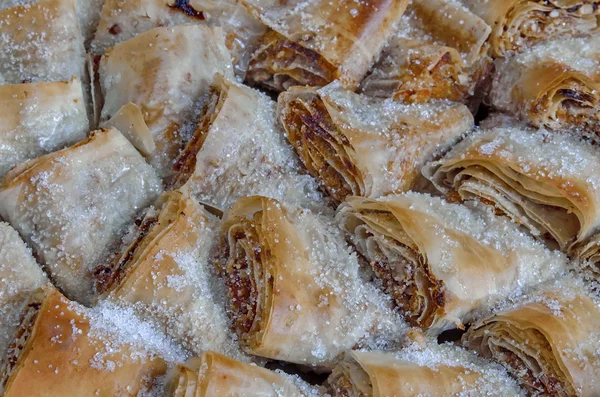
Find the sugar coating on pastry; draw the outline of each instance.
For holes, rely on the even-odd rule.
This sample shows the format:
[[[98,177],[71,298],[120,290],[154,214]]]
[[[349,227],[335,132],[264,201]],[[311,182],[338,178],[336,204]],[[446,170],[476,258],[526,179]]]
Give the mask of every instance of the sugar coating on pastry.
[[[17,232],[7,223],[0,222],[0,316],[2,320],[0,328],[0,357],[4,355],[6,349],[14,337],[19,324],[22,306],[33,292],[47,283],[47,279],[41,267],[35,260],[31,251],[21,239]]]
[[[72,297],[89,304],[94,293],[91,283],[93,270],[111,255],[111,250],[119,241],[122,231],[139,210],[150,204],[162,190],[162,185],[155,172],[129,142],[115,129],[96,131],[87,139],[71,147],[29,161],[16,167],[5,177],[0,190],[0,214],[26,238],[54,280]]]
[[[213,86],[209,103],[196,131],[202,142],[189,144],[184,153],[185,156],[195,156],[193,168],[183,171],[192,174],[180,179],[194,196],[202,202],[210,203],[222,209],[228,209],[238,198],[255,195],[270,197],[290,204],[309,208],[326,210],[323,198],[314,179],[302,173],[302,167],[291,146],[286,142],[283,131],[276,117],[276,103],[264,94],[254,89],[218,78]]]
[[[59,81],[67,81],[74,77],[84,77],[85,51],[83,37],[79,27],[75,6],[75,0],[44,0],[32,4],[20,5],[0,11],[0,46],[4,55],[0,59],[0,84],[12,84],[26,82]]]
[[[514,379],[510,377],[505,368],[498,364],[482,358],[478,356],[473,352],[448,343],[439,345],[430,343],[424,348],[416,344],[412,344],[398,352],[393,353],[395,358],[435,370],[440,366],[459,367],[480,375],[473,385],[465,382],[464,389],[465,396],[497,395],[508,396],[525,395],[519,388],[518,384]]]
[[[117,258],[116,269],[108,268],[117,274],[108,275],[117,279],[108,281],[115,285],[105,285],[101,282],[97,285],[108,290],[102,298],[128,309],[132,309],[143,318],[153,323],[181,345],[185,350],[197,355],[204,351],[211,350],[242,360],[248,360],[240,351],[235,337],[229,329],[229,323],[226,313],[226,300],[223,282],[215,277],[212,264],[215,246],[218,239],[218,220],[190,197],[176,192],[166,193],[155,206],[148,209],[139,227],[133,227],[124,240],[125,248]]]

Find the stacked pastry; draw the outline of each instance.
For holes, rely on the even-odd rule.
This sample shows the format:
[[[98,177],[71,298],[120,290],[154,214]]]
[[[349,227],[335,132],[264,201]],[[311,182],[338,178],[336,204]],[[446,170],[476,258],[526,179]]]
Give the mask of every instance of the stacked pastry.
[[[566,270],[566,259],[562,255],[551,252],[518,229],[515,225],[478,207],[471,208],[447,203],[440,199],[421,194],[408,193],[403,195],[391,195],[377,200],[355,197],[350,197],[339,207],[337,217],[342,228],[349,233],[358,250],[367,260],[408,321],[435,334],[447,329],[462,328],[473,319],[476,312],[483,311],[518,290],[551,278]]]
[[[170,176],[173,161],[188,135],[185,131],[187,121],[193,114],[193,110],[202,104],[202,97],[208,93],[208,88],[216,72],[232,78],[233,74],[230,54],[225,44],[225,37],[221,29],[197,25],[181,25],[170,28],[157,28],[143,33],[113,47],[102,56],[99,67],[99,82],[103,98],[103,104],[100,116],[101,123],[115,116],[124,105],[132,103],[140,108],[145,122],[157,146],[150,156],[151,162],[159,171],[161,176]],[[202,51],[193,51],[198,42],[207,44]]]
[[[463,4],[487,23],[492,28],[489,40],[491,54],[495,57],[503,57],[509,55],[513,52],[519,52],[534,44],[563,37],[574,36],[588,36],[593,35],[600,25],[597,18],[600,13],[598,3],[592,0],[466,0],[462,0]]]
[[[595,171],[600,163],[600,155],[595,146],[569,134],[553,134],[547,131],[532,129],[502,117],[489,121],[487,126],[459,143],[443,158],[426,166],[423,172],[437,188],[453,200],[463,200],[478,199],[494,206],[498,213],[508,216],[517,223],[526,227],[534,235],[570,253],[586,243],[598,232],[598,178]]]
[[[295,87],[279,95],[279,118],[286,132],[286,136],[307,169],[320,183],[323,189],[337,202],[342,202],[347,195],[371,197],[403,192],[418,187],[422,179],[420,171],[426,162],[442,154],[473,128],[473,117],[467,107],[461,104],[445,102],[433,102],[425,104],[404,104],[391,101],[378,101],[343,89],[336,82],[318,90],[307,87]]]
[[[367,95],[379,97],[390,97],[407,103],[418,102],[426,102],[432,99],[447,99],[455,101],[464,101],[475,94],[475,88],[486,76],[491,63],[487,53],[488,46],[487,41],[491,29],[483,20],[459,3],[452,0],[414,0],[408,7],[393,37],[384,48],[378,61],[361,84],[361,91]]]
[[[600,394],[600,300],[597,276],[600,272],[599,152],[594,140],[600,131],[597,92],[599,5],[592,0],[433,0],[300,1],[236,0],[0,0],[0,325],[0,393],[7,396],[364,396],[535,395],[594,396]]]
[[[91,303],[94,293],[94,269],[109,257],[111,247],[118,243],[121,231],[140,209],[150,204],[158,195],[162,188],[155,171],[145,161],[141,155],[117,129],[96,130],[86,139],[72,146],[25,162],[14,167],[4,178],[0,187],[0,215],[24,236],[44,266],[51,279],[71,298],[87,304]]]
[[[598,357],[600,324],[600,302],[595,294],[591,293],[580,281],[568,277],[544,286],[525,298],[498,308],[494,314],[475,323],[463,338],[466,344],[477,351],[484,357],[492,358],[504,365],[530,395],[591,396],[600,393],[600,357]]]
[[[328,217],[313,212],[288,206],[273,199],[255,196],[239,200],[230,211],[222,226],[223,250],[219,271],[225,279],[229,293],[230,311],[243,349],[254,355],[317,367],[329,367],[338,360],[345,350],[358,346],[394,345],[400,342],[403,325],[395,316],[388,301],[374,287],[365,281],[355,254],[348,249],[339,230],[333,226]]]
[[[133,225],[118,254],[104,266],[96,267],[94,275],[95,288],[100,297],[123,307],[131,308],[142,318],[158,327],[189,351],[198,354],[208,349],[216,350],[237,358],[243,358],[228,328],[228,323],[225,310],[223,289],[219,289],[211,271],[211,256],[218,228],[218,219],[186,193],[179,191],[171,191],[163,194]]]
[[[311,208],[318,210],[323,208],[322,195],[318,192],[315,180],[301,173],[301,165],[294,156],[293,150],[287,144],[276,118],[276,104],[265,95],[246,86],[229,81],[223,75],[217,75],[210,88],[208,101],[200,113],[193,134],[175,161],[173,168],[175,174],[172,180],[173,187],[182,187],[190,192],[200,201],[225,209],[231,207],[238,199],[253,195],[263,195],[295,205]]]
[[[600,78],[598,72],[600,61],[600,39],[597,35],[590,38],[563,38],[548,42],[541,43],[533,47],[530,51],[498,63],[498,68],[490,95],[490,105],[501,111],[508,112],[537,127],[543,127],[554,130],[573,129],[596,138],[600,133]]]

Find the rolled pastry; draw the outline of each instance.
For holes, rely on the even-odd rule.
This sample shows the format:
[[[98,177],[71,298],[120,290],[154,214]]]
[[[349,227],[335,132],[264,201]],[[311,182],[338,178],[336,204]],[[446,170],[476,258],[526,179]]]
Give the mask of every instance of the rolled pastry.
[[[43,83],[0,85],[0,179],[14,166],[22,162],[65,147],[85,138],[88,130],[88,120],[81,83],[76,77],[69,81],[52,83]]]
[[[161,191],[161,184],[156,173],[121,133],[114,129],[94,131],[89,138],[71,147],[26,162],[12,169],[5,177],[0,188],[0,215],[19,231],[33,249],[37,257],[44,265],[51,278],[69,297],[84,303],[90,303],[93,295],[93,270],[109,256],[113,246],[119,243],[122,229],[132,221],[137,211],[152,203]]]
[[[0,84],[12,84],[49,81],[69,81],[73,76],[80,77],[84,76],[85,66],[85,55],[84,40],[80,30],[75,5],[75,0],[42,0],[32,4],[15,6],[0,11],[0,48],[2,48],[2,62],[0,62]]]
[[[273,371],[251,364],[240,362],[215,352],[210,351],[205,353],[199,358],[192,358],[183,365],[179,365],[172,370],[168,376],[168,390],[166,395],[172,397],[209,397],[213,396],[232,397],[240,396],[253,397],[275,396],[298,397],[315,397],[320,396],[316,388],[312,387],[296,377],[280,372]]]
[[[435,397],[458,396],[483,396],[488,395],[508,397],[524,396],[524,394],[501,366],[494,364],[460,348],[448,344],[438,345],[431,344],[423,347],[411,346],[398,352],[367,351],[352,351],[346,354],[346,358],[335,367],[327,382],[334,397],[350,396],[373,397],[396,396],[416,397],[421,396]]]
[[[355,346],[372,344],[374,340],[395,342],[402,334],[403,325],[390,309],[389,303],[376,289],[362,278],[356,256],[348,248],[339,230],[324,217],[305,210],[287,208],[275,200],[256,196],[240,199],[230,211],[222,226],[224,242],[220,271],[228,287],[231,316],[243,349],[248,353],[263,357],[319,367],[327,367],[334,363],[344,351]]]
[[[491,30],[486,23],[455,0],[418,0],[411,3],[403,16],[398,30],[390,41],[386,44],[378,61],[369,74],[361,83],[361,90],[365,95],[396,99],[406,103],[411,102],[426,102],[432,99],[447,99],[455,101],[463,101],[473,94],[476,84],[485,76],[490,63],[486,53],[488,47],[486,42]]]
[[[479,199],[496,207],[499,213],[507,215],[517,223],[529,229],[533,235],[554,242],[562,249],[568,250],[575,244],[582,244],[600,228],[600,194],[597,188],[600,184],[596,171],[600,165],[600,159],[597,148],[570,135],[551,134],[546,131],[529,129],[511,121],[501,120],[502,125],[483,129],[465,139],[443,158],[428,165],[423,169],[423,174],[432,181],[435,186],[454,200]]]
[[[597,396],[600,392],[600,359],[598,355],[600,328],[600,308],[598,299],[588,295],[580,285],[567,279],[557,283],[539,294],[533,294],[526,302],[500,311],[496,314],[473,325],[463,338],[466,343],[484,357],[492,358],[503,364],[531,395],[574,396]]]
[[[549,40],[561,37],[592,34],[600,27],[598,18],[600,14],[598,3],[594,0],[463,0],[461,2],[493,28],[489,39],[491,56],[502,57],[514,51],[521,51],[533,44],[543,40]]]
[[[377,101],[343,90],[335,83],[317,91],[311,88],[295,87],[279,96],[279,117],[287,133],[287,137],[310,173],[318,179],[327,193],[340,203],[348,195],[375,197],[391,193],[408,191],[421,181],[421,168],[438,153],[442,153],[473,127],[473,116],[465,105],[442,102],[408,105],[387,101]]]
[[[355,2],[343,3],[320,0],[302,3],[267,0],[244,0],[241,2],[247,6],[271,29],[261,38],[259,48],[250,60],[247,80],[253,84],[257,84],[278,92],[283,91],[294,85],[321,87],[338,78],[346,88],[355,88],[373,63],[387,40],[392,35],[394,26],[399,20],[409,1],[405,0],[379,0],[367,2]]]
[[[549,251],[540,243],[523,233],[508,220],[492,215],[484,208],[469,208],[423,194],[409,193],[402,195],[392,195],[376,200],[351,196],[338,209],[336,219],[358,250],[369,262],[377,277],[381,279],[384,290],[390,294],[407,320],[435,335],[447,329],[464,327],[478,311],[484,311],[516,290],[525,286],[534,285],[555,276],[566,268],[566,258],[561,254]]]
[[[50,287],[36,293],[24,308],[19,334],[12,343],[0,369],[1,388],[5,397],[44,396],[136,396],[140,392],[148,389],[158,376],[164,375],[167,369],[165,361],[151,351],[147,351],[138,344],[134,344],[124,335],[114,335],[100,323],[97,316],[75,303],[68,300],[56,290]],[[133,334],[137,330],[128,330]]]
[[[224,30],[226,38],[225,42],[232,55],[236,74],[243,80],[249,59],[257,46],[259,37],[266,33],[266,27],[244,7],[233,0],[129,0],[125,3],[121,0],[108,0],[104,3],[100,20],[92,46],[92,51],[97,54],[102,54],[110,47],[156,27],[165,26],[174,26],[188,23],[201,24],[212,27],[219,26]]]
[[[509,113],[537,127],[544,127],[555,130],[578,129],[597,139],[600,134],[600,74],[598,70],[600,66],[600,37],[596,35],[588,38],[571,38],[559,39],[537,45],[527,52],[497,63],[497,70],[489,97],[490,105],[498,110]]]
[[[228,321],[225,311],[225,291],[218,289],[219,284],[212,275],[211,250],[218,237],[218,220],[187,194],[177,191],[171,191],[162,195],[155,204],[137,224],[122,252],[112,262],[95,270],[96,290],[109,299],[133,308],[145,319],[153,322],[188,350],[196,354],[209,350],[215,350],[236,357],[240,356],[237,344],[229,332]]]
[[[33,293],[48,282],[42,270],[33,257],[31,251],[21,239],[16,231],[8,224],[0,221],[0,281],[0,331],[0,358],[4,355],[10,343],[14,338],[18,329],[22,308]]]
[[[265,95],[248,87],[227,81],[219,75],[211,87],[209,100],[202,112],[192,138],[181,153],[175,163],[176,177],[174,183],[175,187],[183,186],[202,202],[209,203],[223,209],[231,207],[239,198],[254,195],[261,195],[274,198],[291,204],[314,208],[323,206],[316,182],[309,175],[301,175],[302,167],[293,150],[286,141],[282,130],[277,122],[274,102]]]
[[[219,29],[212,29],[198,25],[182,25],[174,27],[152,29],[113,47],[103,56],[99,67],[100,83],[104,98],[100,121],[103,122],[111,118],[126,104],[131,102],[140,108],[147,126],[155,141],[156,149],[152,156],[152,162],[161,174],[169,174],[173,161],[189,133],[185,131],[186,123],[192,116],[194,109],[202,105],[203,95],[208,94],[208,87],[217,72],[229,78],[233,77],[231,59],[226,47],[223,32]],[[202,51],[198,51],[198,44],[202,42]]]

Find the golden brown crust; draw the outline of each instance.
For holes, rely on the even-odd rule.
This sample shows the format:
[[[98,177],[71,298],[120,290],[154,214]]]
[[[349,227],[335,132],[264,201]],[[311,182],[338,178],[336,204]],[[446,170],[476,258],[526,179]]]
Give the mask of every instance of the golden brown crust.
[[[31,396],[43,390],[47,395],[78,396],[88,395],[113,396],[135,396],[141,389],[146,389],[153,380],[166,372],[166,364],[159,358],[148,358],[138,352],[137,358],[134,350],[130,345],[107,342],[91,327],[89,319],[75,303],[69,301],[54,289],[49,289],[40,304],[15,367],[6,384],[4,396],[9,397]],[[112,371],[101,367],[98,361],[100,355],[105,362],[113,362],[115,366]]]
[[[334,369],[332,374],[326,382],[335,397],[399,396],[425,396],[438,397],[462,395],[475,396],[485,395],[514,396],[521,394],[519,389],[502,368],[478,358],[474,354],[453,346],[432,344],[428,346],[418,347],[411,345],[398,352],[368,351],[350,351]]]
[[[577,286],[567,284],[563,286],[559,284],[556,290],[550,289],[539,294],[534,301],[504,311],[475,323],[464,337],[469,346],[477,350],[485,357],[493,358],[506,366],[530,393],[557,396],[592,396],[597,394],[599,387],[597,377],[600,372],[600,363],[596,355],[597,343],[596,336],[600,329],[598,306]]]
[[[181,364],[174,368],[168,376],[168,390],[165,396],[174,397],[187,397],[191,396],[200,397],[225,396],[229,397],[240,396],[277,396],[300,397],[307,395],[302,391],[310,390],[310,386],[298,379],[294,381],[289,377],[261,367],[257,365],[241,362],[213,351],[207,351],[200,357],[189,359],[185,364]]]
[[[361,91],[368,95],[399,100],[408,103],[423,103],[433,99],[446,99],[463,102],[475,94],[474,90],[486,74],[490,61],[486,55],[487,47],[486,42],[491,28],[482,20],[459,3],[452,0],[414,0],[408,7],[393,38],[384,47],[378,61],[361,84]]]
[[[600,214],[597,209],[600,204],[596,187],[597,176],[591,170],[596,168],[600,161],[595,147],[572,136],[548,133],[544,130],[534,130],[499,117],[500,126],[486,129],[467,138],[459,144],[444,158],[425,167],[422,173],[445,193],[456,191],[461,199],[482,199],[487,203],[492,203],[500,212],[508,215],[513,221],[526,227],[539,239],[546,239],[566,251],[572,250],[595,234],[600,221]],[[557,164],[556,158],[562,159]]]
[[[108,282],[100,285],[104,296],[134,309],[141,317],[155,324],[187,349],[197,354],[209,348],[235,357],[242,357],[239,349],[228,329],[224,304],[220,302],[221,286],[214,278],[210,270],[213,246],[217,238],[217,219],[210,214],[185,191],[175,190],[163,194],[140,222],[134,240],[126,246],[114,261],[115,268],[108,268]]]

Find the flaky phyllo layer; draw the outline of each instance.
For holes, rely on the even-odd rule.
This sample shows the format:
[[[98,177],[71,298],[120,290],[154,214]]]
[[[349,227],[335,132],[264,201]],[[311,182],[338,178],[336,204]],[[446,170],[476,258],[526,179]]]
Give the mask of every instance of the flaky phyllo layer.
[[[212,85],[209,94],[209,98],[206,104],[203,108],[198,118],[198,122],[191,139],[187,143],[177,158],[174,163],[173,169],[175,173],[172,184],[174,188],[178,188],[184,185],[195,171],[197,160],[197,156],[201,149],[209,133],[209,129],[218,115],[227,95],[227,90],[225,85]]]
[[[78,10],[81,6],[76,0],[43,0],[34,2],[18,2],[13,1],[3,2],[0,12],[0,46],[3,50],[2,64],[0,64],[0,84],[10,84],[67,81],[74,77],[84,80],[85,72],[85,54],[84,41],[78,20]]]
[[[438,316],[443,316],[445,303],[444,283],[433,275],[425,258],[419,254],[418,248],[415,243],[397,222],[392,213],[373,209],[362,209],[350,218],[344,226],[353,233],[356,238],[365,237],[358,247],[360,252],[364,254],[369,260],[370,264],[378,278],[382,281],[384,290],[392,296],[395,302],[412,324],[424,327],[430,327]],[[396,236],[385,236],[379,239],[373,236],[384,230],[394,230]]]
[[[276,103],[264,94],[247,86],[231,82],[218,75],[211,86],[210,95],[197,123],[192,137],[175,163],[173,184],[176,188],[183,186],[196,198],[204,203],[209,203],[220,208],[230,208],[239,198],[256,195],[263,195],[305,207],[322,207],[321,195],[316,182],[302,170],[302,165],[296,158],[292,149],[286,141],[276,117]]]
[[[251,84],[258,84],[275,91],[283,91],[295,85],[318,87],[324,86],[334,80],[339,80],[344,86],[355,88],[376,59],[408,4],[408,0],[374,0],[362,3],[343,3],[318,0],[300,4],[289,2],[274,2],[262,0],[242,0],[243,4],[253,11],[270,30],[260,40],[259,49],[255,52],[250,61],[247,79]]]
[[[67,299],[53,287],[49,286],[34,294],[24,309],[20,330],[9,353],[9,360],[2,372],[5,397],[41,394],[63,396],[72,395],[76,396],[93,395],[99,391],[106,395],[123,395],[123,391],[127,390],[126,395],[135,395],[143,389],[147,389],[158,377],[166,372],[166,363],[157,356],[159,344],[154,343],[164,338],[151,328],[144,328],[144,324],[117,309],[106,306],[89,309]],[[159,353],[164,356],[167,347]],[[175,349],[175,345],[169,345],[169,349]]]
[[[231,53],[236,74],[243,80],[250,55],[253,53],[259,37],[266,31],[266,27],[251,15],[242,5],[235,1],[206,0],[196,1],[166,0],[131,0],[124,3],[120,0],[103,1],[102,10],[94,39],[91,44],[91,52],[95,54],[101,54],[111,47],[119,43],[157,27],[169,27],[187,24],[200,24],[212,27],[219,27],[224,31],[226,39],[225,44]]]
[[[336,68],[318,53],[293,41],[287,39],[276,31],[270,31],[261,38],[259,48],[250,61],[247,79],[251,84],[262,85],[275,91],[284,91],[293,86],[299,85],[303,86],[322,87],[335,79],[336,73]]]
[[[567,36],[575,36],[593,33],[599,26],[598,18],[600,14],[598,2],[593,0],[466,0],[462,2],[492,27],[492,33],[490,37],[491,52],[492,56],[505,56],[511,52],[523,50],[531,45],[543,40],[554,39]]]
[[[51,278],[68,296],[88,304],[92,303],[94,292],[94,269],[107,261],[112,248],[118,244],[123,230],[135,216],[138,211],[153,202],[163,188],[155,171],[128,140],[115,128],[93,131],[90,137],[70,147],[27,161],[14,168],[6,175],[0,188],[0,212],[27,240],[39,260],[45,267]]]
[[[490,96],[490,104],[500,110],[511,113],[536,126],[559,130],[576,128],[588,133],[596,138],[600,133],[600,77],[598,73],[600,58],[600,37],[592,37],[559,39],[537,45],[527,52],[498,64]]]
[[[73,78],[69,81],[49,83],[25,84],[9,84],[0,86],[0,179],[14,166],[25,161],[62,148],[85,138],[89,128],[81,82],[78,78]],[[47,128],[49,120],[56,120],[56,128]]]
[[[310,212],[296,210],[289,212],[277,201],[260,197],[250,197],[239,201],[233,208],[223,226],[226,250],[220,270],[227,282],[234,326],[246,351],[256,355],[298,363],[322,366],[328,365],[346,349],[364,341],[384,335],[399,325],[386,302],[373,288],[361,281],[356,258],[348,252],[341,235]]]
[[[293,88],[279,96],[279,117],[287,133],[287,137],[309,172],[318,179],[327,193],[337,201],[342,201],[348,195],[375,197],[380,195],[410,190],[421,179],[420,171],[425,162],[432,159],[473,127],[473,117],[465,106],[443,102],[418,105],[407,105],[386,101],[378,101],[343,90],[334,83],[318,91],[308,88]]]
[[[166,396],[177,397],[196,396],[200,397],[219,396],[240,396],[245,395],[268,396],[303,397],[320,396],[315,389],[298,378],[269,370],[256,365],[241,362],[209,350],[201,355],[203,356],[189,359],[185,364],[181,364],[171,370],[167,380],[168,387]]]
[[[402,39],[396,39],[394,48],[387,48],[389,53],[384,53],[381,60],[375,67],[373,71],[361,84],[361,92],[367,95],[385,98],[392,98],[406,103],[425,102],[431,99],[446,99],[456,101],[461,101],[467,96],[470,90],[471,79],[464,67],[459,53],[453,48],[432,44],[420,40]]]
[[[425,345],[410,345],[397,352],[369,351],[352,351],[347,353],[344,359],[334,369],[327,382],[334,397],[407,396],[479,396],[490,395],[508,397],[523,395],[516,384],[501,366],[480,358],[473,353],[449,344],[439,345],[435,344]]]
[[[367,259],[386,292],[391,295],[398,308],[412,324],[427,329],[431,335],[450,328],[461,327],[472,319],[474,312],[485,310],[520,286],[533,285],[556,274],[565,268],[565,257],[549,252],[540,244],[522,234],[509,222],[477,209],[469,209],[425,195],[410,193],[405,195],[392,195],[379,200],[351,197],[340,207],[336,218],[362,255]]]
[[[368,95],[395,99],[408,103],[417,102],[421,103],[434,99],[446,99],[456,101],[463,101],[473,94],[476,85],[481,79],[489,67],[490,62],[486,54],[488,48],[486,41],[490,33],[490,27],[482,20],[459,3],[451,0],[418,0],[412,2],[403,16],[395,36],[386,44],[378,61],[361,84],[361,91]]]
[[[598,338],[600,331],[600,313],[597,302],[592,299],[576,285],[560,284],[540,294],[530,302],[503,311],[474,325],[465,336],[466,343],[485,357],[492,358],[505,366],[531,395],[564,396],[596,396],[600,391],[600,363],[597,356]]]
[[[600,165],[600,158],[595,147],[570,135],[551,134],[546,131],[532,130],[500,118],[504,126],[485,129],[464,140],[442,159],[425,166],[423,174],[451,198],[461,200],[478,199],[495,206],[499,212],[512,218],[515,222],[528,228],[533,235],[557,244],[561,249],[570,250],[581,244],[585,244],[598,229],[600,222],[598,187],[600,183],[595,171]]]
[[[44,289],[39,289],[33,292],[24,302],[18,330],[13,341],[9,345],[0,364],[0,377],[1,381],[0,388],[0,392],[4,392],[11,377],[17,368],[17,365],[22,353],[27,349],[27,345],[33,330],[34,325],[46,293]]]
[[[205,26],[187,24],[171,27],[158,27],[140,34],[110,48],[102,57],[98,68],[99,82],[104,98],[104,102],[100,117],[101,122],[109,120],[125,105],[131,102],[140,108],[149,132],[154,139],[156,148],[148,159],[163,177],[171,177],[173,162],[188,138],[187,130],[197,108],[202,105],[215,74],[219,73],[233,80],[231,57],[226,46],[224,32],[218,28],[209,28]],[[204,43],[203,51],[196,51],[198,43]]]
[[[154,323],[171,337],[196,354],[209,348],[236,357],[241,357],[237,346],[228,330],[228,322],[225,314],[221,286],[213,277],[211,261],[213,244],[217,238],[217,220],[185,191],[176,190],[163,194],[157,201],[136,224],[131,237],[112,263],[96,271],[96,286],[103,297],[134,309],[144,318]]]
[[[530,107],[531,118],[536,125],[556,129],[565,129],[573,126],[582,128],[600,136],[600,81],[593,81],[586,76],[575,71],[564,71],[564,67],[559,66],[559,77],[548,86],[546,92],[541,92],[542,96]]]

